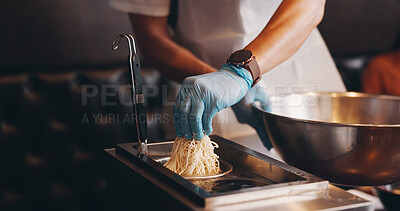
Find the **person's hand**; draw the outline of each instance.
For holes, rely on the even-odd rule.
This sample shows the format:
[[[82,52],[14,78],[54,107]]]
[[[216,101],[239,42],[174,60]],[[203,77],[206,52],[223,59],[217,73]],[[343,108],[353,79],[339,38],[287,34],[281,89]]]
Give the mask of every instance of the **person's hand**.
[[[254,86],[254,87],[250,89],[240,102],[232,106],[232,110],[233,109],[237,118],[240,123],[245,123],[251,126],[256,130],[259,137],[267,149],[270,150],[272,147],[262,120],[257,114],[255,110],[252,108],[252,104],[256,101],[260,101],[262,108],[269,111],[269,99],[266,93],[262,87],[258,86]]]
[[[204,134],[209,135],[212,131],[212,120],[217,112],[238,102],[242,99],[253,83],[253,80],[250,72],[243,68],[228,64],[224,64],[221,70],[215,72],[186,78],[183,82],[175,103],[174,110],[174,119],[176,134],[179,137],[184,137],[191,140],[193,137],[198,140],[202,139]]]

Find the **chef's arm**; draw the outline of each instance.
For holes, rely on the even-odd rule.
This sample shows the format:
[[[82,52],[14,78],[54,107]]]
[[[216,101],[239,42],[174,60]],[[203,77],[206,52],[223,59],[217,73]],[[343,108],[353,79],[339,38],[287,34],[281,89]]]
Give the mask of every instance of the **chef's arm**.
[[[245,49],[251,50],[257,59],[258,62],[261,69],[261,74],[264,74],[290,57],[296,52],[307,38],[311,32],[321,21],[323,17],[325,4],[325,0],[283,0],[283,1],[266,26],[262,31]]]
[[[167,17],[154,17],[134,14],[130,14],[131,23],[135,33],[135,36],[138,41],[143,54],[146,60],[150,62],[155,67],[159,69],[166,76],[171,79],[181,83],[186,77],[196,75],[213,72],[217,70],[215,69],[198,58],[189,51],[172,40],[167,27]]]

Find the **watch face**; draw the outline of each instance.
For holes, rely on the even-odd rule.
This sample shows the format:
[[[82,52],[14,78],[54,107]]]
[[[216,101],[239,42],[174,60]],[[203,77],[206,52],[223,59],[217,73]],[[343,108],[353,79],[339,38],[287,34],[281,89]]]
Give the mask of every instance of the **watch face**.
[[[237,51],[232,54],[231,55],[229,58],[230,61],[233,62],[238,63],[246,61],[252,57],[252,52],[250,50],[246,50],[245,49]]]

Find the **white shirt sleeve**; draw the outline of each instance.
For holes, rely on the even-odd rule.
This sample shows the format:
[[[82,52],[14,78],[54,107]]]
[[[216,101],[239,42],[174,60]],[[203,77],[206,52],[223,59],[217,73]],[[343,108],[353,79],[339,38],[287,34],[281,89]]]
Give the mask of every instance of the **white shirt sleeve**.
[[[109,3],[111,7],[117,10],[124,12],[143,15],[160,17],[164,17],[169,15],[170,0],[110,0]]]

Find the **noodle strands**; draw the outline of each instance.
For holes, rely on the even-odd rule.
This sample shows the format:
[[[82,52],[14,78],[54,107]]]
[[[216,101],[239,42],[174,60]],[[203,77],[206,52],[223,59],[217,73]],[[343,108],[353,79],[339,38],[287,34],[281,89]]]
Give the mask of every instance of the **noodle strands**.
[[[194,139],[190,140],[182,137],[176,137],[172,150],[170,158],[165,164],[165,166],[179,175],[188,177],[193,176],[208,176],[218,174],[220,171],[220,165],[218,160],[219,156],[214,153],[214,148],[218,148],[218,146],[215,142],[211,141],[209,137],[205,135],[202,140],[198,140]]]

